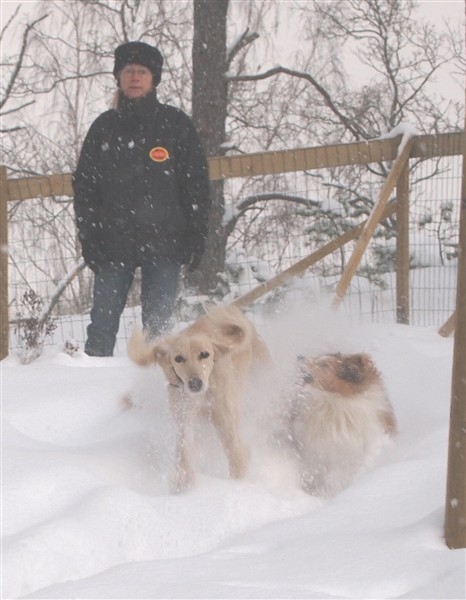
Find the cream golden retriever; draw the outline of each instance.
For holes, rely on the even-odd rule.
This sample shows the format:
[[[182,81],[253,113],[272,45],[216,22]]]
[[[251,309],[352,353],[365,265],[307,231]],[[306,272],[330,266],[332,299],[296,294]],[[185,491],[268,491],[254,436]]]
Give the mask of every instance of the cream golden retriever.
[[[394,435],[397,430],[397,421],[380,374],[370,356],[364,353],[348,354],[334,353],[308,358],[299,355],[297,362],[297,377],[290,400],[289,435],[300,459],[302,485],[305,489],[317,495],[333,495],[348,485],[358,473],[369,466],[385,439]]]
[[[172,492],[180,492],[190,487],[194,481],[193,457],[194,423],[198,415],[206,416],[216,428],[226,453],[231,477],[240,478],[244,476],[248,462],[248,451],[239,434],[241,398],[251,371],[256,366],[265,365],[270,362],[269,352],[253,325],[240,310],[232,306],[213,308],[179,333],[149,343],[140,331],[134,331],[128,343],[128,355],[137,365],[146,366],[156,363],[163,369],[168,385],[169,402],[177,430],[176,455],[176,469]]]

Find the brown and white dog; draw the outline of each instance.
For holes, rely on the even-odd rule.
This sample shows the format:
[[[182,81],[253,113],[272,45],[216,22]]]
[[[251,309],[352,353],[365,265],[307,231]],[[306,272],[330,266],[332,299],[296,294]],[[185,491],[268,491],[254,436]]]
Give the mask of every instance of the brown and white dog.
[[[194,425],[197,414],[206,416],[216,428],[227,456],[230,475],[235,478],[244,477],[248,462],[248,450],[239,436],[241,401],[249,375],[255,366],[266,365],[270,360],[269,352],[253,325],[239,309],[230,306],[214,308],[180,332],[154,342],[148,342],[140,331],[134,331],[128,345],[128,355],[137,364],[143,366],[158,364],[163,370],[167,381],[170,406],[177,427],[176,472],[171,491],[180,492],[191,486],[194,481],[193,457]]]
[[[379,373],[369,354],[345,354],[336,353],[323,355],[312,358],[298,357],[298,374],[290,400],[289,424],[291,440],[299,458],[302,485],[308,492],[324,496],[333,495],[348,485],[360,471],[369,465],[384,439],[394,435],[397,429],[396,418]]]

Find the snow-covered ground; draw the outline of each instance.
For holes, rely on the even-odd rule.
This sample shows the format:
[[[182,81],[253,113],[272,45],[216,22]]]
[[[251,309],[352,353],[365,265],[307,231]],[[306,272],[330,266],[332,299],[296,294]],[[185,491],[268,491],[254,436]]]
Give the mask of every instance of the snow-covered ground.
[[[105,598],[109,599],[166,598],[371,598],[461,599],[465,597],[465,551],[448,549],[443,542],[443,529],[453,340],[440,337],[435,329],[393,325],[359,324],[319,308],[288,305],[276,314],[263,315],[257,326],[269,345],[277,365],[277,381],[247,397],[245,433],[253,452],[249,475],[242,481],[228,480],[223,452],[208,428],[200,430],[203,451],[198,460],[198,483],[190,493],[170,496],[167,485],[173,456],[173,430],[162,372],[156,369],[143,371],[131,365],[124,355],[109,359],[67,355],[58,347],[48,347],[41,358],[24,367],[14,356],[2,361],[2,598]],[[269,447],[263,434],[277,405],[279,382],[285,382],[295,355],[337,350],[370,352],[382,373],[399,421],[400,435],[383,449],[374,467],[332,499],[313,498],[300,489],[297,473],[287,458]],[[123,410],[120,398],[130,389],[140,405],[137,409]]]

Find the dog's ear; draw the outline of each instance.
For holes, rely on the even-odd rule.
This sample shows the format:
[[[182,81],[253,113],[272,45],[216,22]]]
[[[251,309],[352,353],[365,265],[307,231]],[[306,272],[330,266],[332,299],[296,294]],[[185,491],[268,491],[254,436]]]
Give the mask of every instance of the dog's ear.
[[[246,337],[246,332],[243,327],[237,324],[233,323],[227,323],[222,326],[221,331],[221,335],[228,339],[228,341],[233,343],[237,345],[242,343]]]
[[[343,355],[340,360],[337,373],[338,377],[345,381],[355,384],[362,384],[365,380],[368,355],[360,354],[352,354],[350,355]]]

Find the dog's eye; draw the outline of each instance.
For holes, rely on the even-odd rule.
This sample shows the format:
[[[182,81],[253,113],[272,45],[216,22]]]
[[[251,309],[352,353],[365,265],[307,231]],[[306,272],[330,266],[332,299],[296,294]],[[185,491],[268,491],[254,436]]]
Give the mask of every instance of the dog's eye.
[[[209,352],[205,351],[202,351],[199,356],[199,358],[203,360],[208,358],[210,356]]]
[[[179,355],[176,355],[174,359],[176,363],[181,363],[185,362],[185,358],[183,356]]]

